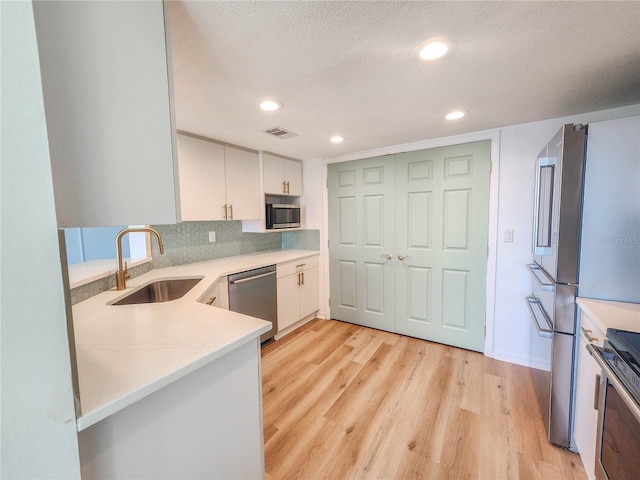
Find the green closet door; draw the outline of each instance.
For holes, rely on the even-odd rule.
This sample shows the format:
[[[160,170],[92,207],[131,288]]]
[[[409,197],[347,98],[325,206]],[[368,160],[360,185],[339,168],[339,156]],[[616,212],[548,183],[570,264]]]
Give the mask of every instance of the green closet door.
[[[333,318],[388,331],[394,331],[395,301],[393,260],[385,257],[393,253],[395,214],[395,164],[391,156],[328,165],[330,262],[330,284],[331,314]]]

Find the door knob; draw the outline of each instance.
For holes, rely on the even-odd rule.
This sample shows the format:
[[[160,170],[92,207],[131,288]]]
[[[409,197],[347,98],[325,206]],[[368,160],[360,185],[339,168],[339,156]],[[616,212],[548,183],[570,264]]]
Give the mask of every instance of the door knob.
[[[381,258],[385,258],[389,260],[391,260],[393,257],[393,255],[389,253],[385,254],[381,254],[380,256]]]
[[[402,261],[407,258],[409,258],[409,256],[408,255],[400,254],[399,256],[398,254],[398,258],[401,262]]]

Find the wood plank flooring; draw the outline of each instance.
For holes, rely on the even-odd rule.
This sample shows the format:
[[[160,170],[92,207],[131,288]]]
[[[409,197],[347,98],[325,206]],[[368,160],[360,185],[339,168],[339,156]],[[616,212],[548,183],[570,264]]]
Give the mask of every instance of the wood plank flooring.
[[[528,368],[494,360],[477,353],[332,320],[314,320],[279,341],[263,347],[262,358],[266,479],[579,479],[586,479],[579,455],[551,446],[547,441]]]

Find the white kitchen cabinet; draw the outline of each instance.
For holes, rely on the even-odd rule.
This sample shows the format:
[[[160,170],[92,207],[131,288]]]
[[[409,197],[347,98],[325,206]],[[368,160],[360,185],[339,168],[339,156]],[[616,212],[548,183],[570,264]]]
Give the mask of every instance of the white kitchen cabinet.
[[[312,268],[308,268],[303,270],[301,279],[301,283],[299,291],[299,315],[301,319],[316,313],[319,309],[318,292],[318,270],[317,266]]]
[[[260,217],[260,199],[258,154],[189,135],[178,134],[178,157],[180,184],[181,215],[183,221],[205,221],[255,219]]]
[[[262,179],[262,188],[260,194],[260,216],[255,220],[244,220],[242,228],[243,232],[276,233],[284,230],[266,230],[266,218],[265,203],[292,203],[301,204],[302,186],[302,166],[301,162],[262,152],[261,157]],[[285,229],[288,230],[299,230],[303,228]],[[304,213],[301,219],[301,225],[304,221]]]
[[[574,424],[574,441],[579,452],[589,480],[595,479],[595,457],[597,420],[598,413],[594,406],[597,396],[598,380],[601,369],[585,348],[590,343],[602,346],[605,335],[585,312],[581,311],[580,318],[580,330],[577,372],[575,417]]]
[[[216,143],[203,141],[189,136],[178,134],[178,150],[182,219],[186,221],[224,220],[224,212],[223,208],[226,202],[226,192],[224,152],[224,146]]]
[[[229,309],[227,276],[225,275],[219,278],[198,298],[198,302],[207,304],[209,305],[227,310]]]
[[[262,153],[263,169],[263,178],[264,194],[302,196],[302,165],[300,162],[272,155],[267,153]]]
[[[260,198],[259,163],[258,154],[248,151],[225,146],[225,170],[227,203],[230,209],[229,214],[230,219],[234,220],[247,219],[256,219],[260,218],[261,203]]]
[[[317,256],[310,256],[298,260],[277,265],[278,333],[282,332],[297,322],[313,315],[318,309],[318,279]]]
[[[298,274],[292,274],[277,279],[277,286],[278,322],[278,332],[283,330],[300,320],[299,311],[299,299],[300,295],[299,288],[299,278]]]
[[[59,227],[128,225],[133,224],[170,224],[179,221],[174,125],[172,73],[167,17],[162,1],[144,2],[33,2],[40,61],[57,219]]]

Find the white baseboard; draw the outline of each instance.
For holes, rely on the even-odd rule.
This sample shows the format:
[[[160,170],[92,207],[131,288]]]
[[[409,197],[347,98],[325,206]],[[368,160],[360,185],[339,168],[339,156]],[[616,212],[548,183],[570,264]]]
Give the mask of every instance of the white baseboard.
[[[512,352],[504,352],[494,351],[493,358],[497,360],[503,361],[519,365],[542,370],[550,371],[550,364],[548,360],[542,359],[534,359],[524,355],[516,354]]]
[[[275,340],[278,340],[305,324],[316,318],[320,318],[317,313],[316,314],[312,314],[304,318],[284,329],[278,332],[274,337]]]

